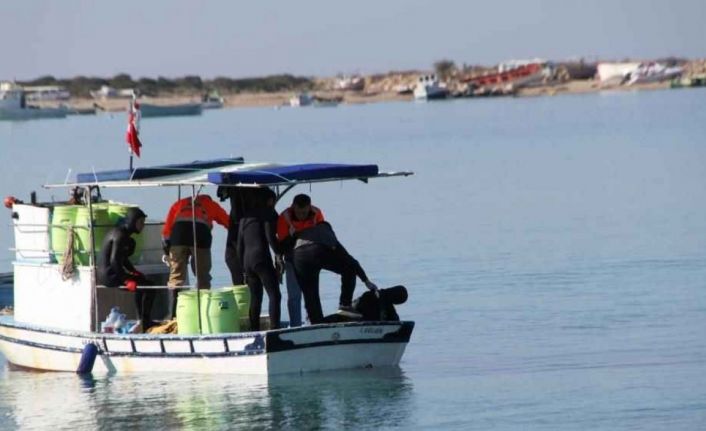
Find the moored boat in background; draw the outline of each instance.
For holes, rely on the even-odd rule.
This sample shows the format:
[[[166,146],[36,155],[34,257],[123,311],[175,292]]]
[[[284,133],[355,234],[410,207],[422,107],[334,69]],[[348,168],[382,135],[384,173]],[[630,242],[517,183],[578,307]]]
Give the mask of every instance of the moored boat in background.
[[[201,105],[202,109],[219,109],[224,107],[225,101],[223,97],[219,95],[219,93],[215,91],[207,94],[204,94],[201,101]]]
[[[414,98],[418,100],[436,100],[445,99],[449,94],[449,92],[445,85],[439,82],[435,74],[428,75],[421,75],[418,79],[415,87],[413,91]]]
[[[140,109],[142,118],[173,116],[196,116],[202,114],[202,105],[199,103],[189,103],[170,105],[160,105],[148,103],[144,103],[140,102]]]
[[[62,118],[66,117],[68,113],[68,109],[62,106],[54,108],[42,108],[28,105],[25,91],[19,86],[11,82],[0,82],[0,120],[26,120],[48,118]]]

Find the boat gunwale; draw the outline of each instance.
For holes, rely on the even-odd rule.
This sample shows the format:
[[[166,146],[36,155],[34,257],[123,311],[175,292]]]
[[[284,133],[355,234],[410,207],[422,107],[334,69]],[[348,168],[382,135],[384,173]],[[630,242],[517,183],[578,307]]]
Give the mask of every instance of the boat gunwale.
[[[171,334],[151,334],[147,333],[137,334],[121,334],[71,330],[65,330],[24,323],[15,321],[13,316],[0,316],[0,326],[49,334],[56,335],[90,339],[103,338],[111,340],[127,341],[131,339],[138,341],[160,340],[167,341],[206,341],[228,339],[247,339],[258,335],[263,336],[267,334],[281,334],[301,332],[322,329],[373,326],[384,326],[397,325],[401,327],[407,324],[415,325],[415,321],[366,321],[331,323],[320,324],[289,328],[282,328],[273,330],[231,333],[211,334],[177,335]]]

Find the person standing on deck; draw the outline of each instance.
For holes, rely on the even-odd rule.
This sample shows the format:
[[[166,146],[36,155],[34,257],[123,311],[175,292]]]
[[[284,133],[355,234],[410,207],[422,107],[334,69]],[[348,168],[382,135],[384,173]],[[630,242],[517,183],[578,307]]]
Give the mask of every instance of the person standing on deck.
[[[134,253],[136,242],[130,235],[143,231],[145,225],[146,215],[141,209],[134,207],[129,209],[123,223],[113,228],[105,237],[98,257],[97,282],[108,287],[118,287],[123,285],[130,291],[135,293],[136,314],[140,320],[143,332],[155,324],[151,321],[151,311],[154,301],[156,292],[150,289],[144,290],[137,290],[138,285],[149,286],[154,284],[133,266],[128,258]]]
[[[338,313],[344,316],[358,319],[362,317],[352,306],[353,295],[356,281],[356,277],[360,278],[370,290],[377,290],[377,286],[369,279],[358,261],[352,257],[338,240],[329,222],[321,222],[312,227],[298,232],[293,252],[293,261],[297,279],[303,294],[306,308],[311,324],[323,323],[323,315],[319,292],[319,278],[322,268],[341,275],[341,289]]]
[[[286,279],[287,297],[287,304],[291,328],[301,326],[302,322],[301,304],[302,292],[298,283],[293,263],[292,254],[297,233],[324,221],[323,211],[311,204],[311,198],[305,194],[298,194],[294,198],[291,206],[283,211],[279,216],[277,222],[277,236],[284,254],[284,266]]]
[[[245,285],[244,272],[241,260],[237,254],[237,245],[240,220],[244,217],[246,210],[251,207],[255,189],[240,187],[219,187],[217,193],[221,202],[229,199],[231,204],[230,217],[230,224],[228,230],[225,248],[225,261],[231,275],[231,279],[234,286]]]
[[[191,258],[191,267],[197,279],[196,284],[199,289],[209,289],[211,285],[211,264],[212,227],[214,221],[228,229],[230,220],[225,210],[207,195],[198,195],[194,198],[189,197],[178,200],[170,207],[162,232],[163,250],[167,258],[170,269],[168,285],[171,289],[171,309],[174,314],[177,292],[177,288],[185,284],[187,276],[187,263]]]
[[[260,317],[263,295],[263,287],[267,293],[269,301],[269,309],[270,329],[276,329],[280,328],[281,306],[281,296],[278,279],[278,273],[273,264],[270,247],[277,255],[281,254],[276,236],[277,213],[274,209],[276,194],[270,189],[256,190],[253,208],[246,210],[244,217],[240,220],[237,247],[237,254],[245,271],[245,278],[250,291],[251,297],[249,313],[250,327],[251,332],[260,330]]]

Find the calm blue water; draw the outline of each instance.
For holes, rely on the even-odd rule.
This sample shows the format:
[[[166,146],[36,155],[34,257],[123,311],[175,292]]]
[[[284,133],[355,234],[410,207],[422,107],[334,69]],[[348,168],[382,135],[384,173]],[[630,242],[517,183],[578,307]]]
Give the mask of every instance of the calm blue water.
[[[119,376],[84,381],[73,375],[0,371],[0,428],[44,429],[48,426],[165,429],[184,428],[232,429],[237,427],[307,429],[574,429],[697,430],[706,426],[706,90],[684,90],[515,99],[467,100],[425,104],[395,103],[339,107],[334,109],[237,109],[209,112],[200,118],[143,120],[144,165],[235,155],[249,160],[374,162],[389,170],[415,170],[414,177],[306,187],[347,246],[379,285],[406,284],[411,300],[398,309],[402,317],[418,323],[399,370],[369,370],[279,378],[266,382],[239,377],[177,376]],[[70,167],[74,172],[127,166],[123,115],[0,124],[0,193],[26,197],[36,188],[42,199],[64,199],[64,190],[38,190],[42,182],[62,182]],[[140,203],[149,215],[162,219],[175,195],[122,190],[109,196]],[[10,270],[8,213],[0,235],[0,271]],[[327,277],[322,291],[325,311],[333,311],[338,296],[335,278]],[[216,283],[228,284],[225,265],[214,265]],[[224,234],[220,231],[213,260],[222,255]]]

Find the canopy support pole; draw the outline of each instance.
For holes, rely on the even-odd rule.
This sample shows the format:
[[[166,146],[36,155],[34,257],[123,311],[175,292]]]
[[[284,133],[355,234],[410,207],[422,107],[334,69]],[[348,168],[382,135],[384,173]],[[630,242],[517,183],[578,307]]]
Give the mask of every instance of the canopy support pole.
[[[88,206],[89,214],[88,226],[89,242],[90,246],[89,255],[89,263],[91,283],[91,301],[93,308],[91,315],[91,325],[97,333],[100,331],[99,325],[98,310],[97,285],[96,275],[95,236],[93,220],[93,209],[91,191],[96,186],[89,186],[85,188],[85,199]]]
[[[196,224],[195,217],[196,219],[196,212],[195,208],[196,204],[196,190],[195,185],[191,185],[192,193],[191,203],[192,213],[192,224],[193,246],[192,258],[194,263],[194,272],[196,280],[196,292],[197,300],[198,320],[199,334],[203,334],[200,303],[200,294],[199,275],[198,254],[197,247]]]

